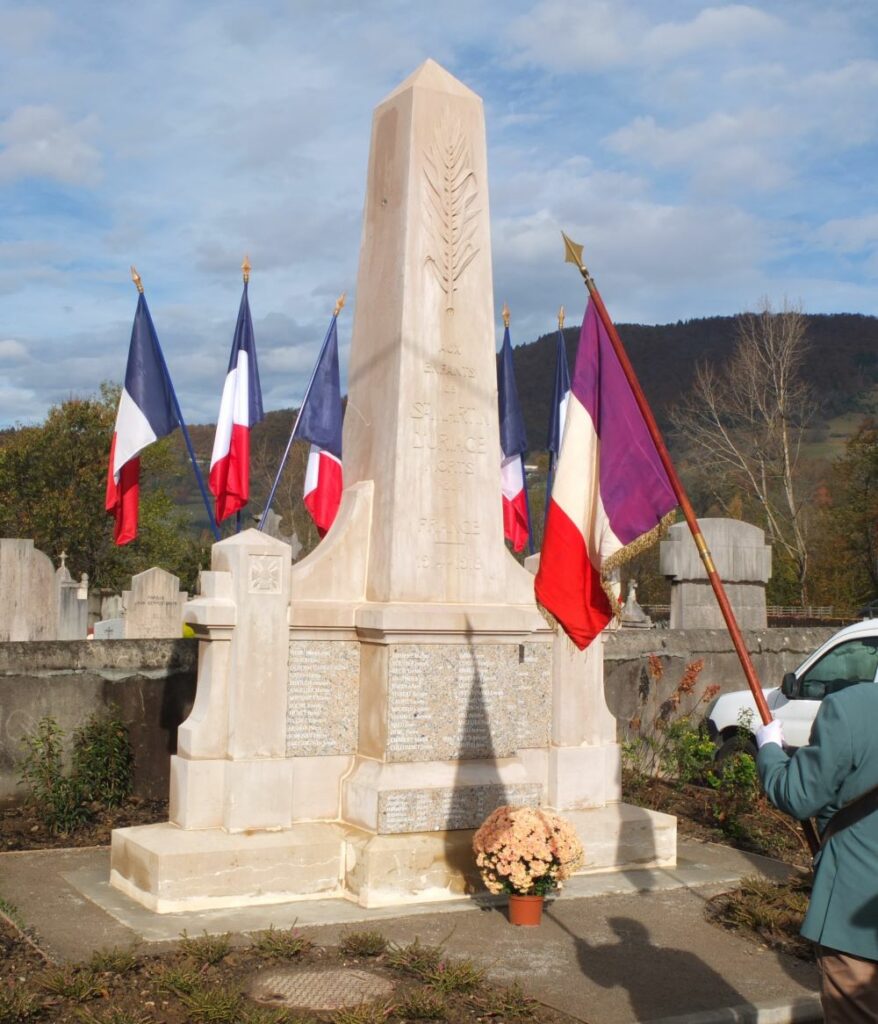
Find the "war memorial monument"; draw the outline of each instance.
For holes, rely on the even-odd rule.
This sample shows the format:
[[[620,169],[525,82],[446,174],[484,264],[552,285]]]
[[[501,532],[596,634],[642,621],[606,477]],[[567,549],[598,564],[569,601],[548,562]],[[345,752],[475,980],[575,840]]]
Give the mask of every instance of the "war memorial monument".
[[[197,697],[172,759],[169,822],[117,830],[113,835],[111,884],[156,912],[251,905],[338,895],[367,907],[459,897],[479,886],[471,848],[472,831],[499,804],[546,804],[573,820],[585,847],[587,872],[673,863],[677,846],[674,818],[622,804],[616,724],[604,701],[601,639],[581,654],[546,622],[533,600],[533,577],[505,549],[502,523],[493,290],[484,115],[480,97],[429,60],[378,105],[373,120],[344,430],[345,491],[335,524],[315,552],[293,566],[288,544],[250,529],[213,546],[211,570],[202,574],[200,595],[185,605],[185,617],[200,638]]]

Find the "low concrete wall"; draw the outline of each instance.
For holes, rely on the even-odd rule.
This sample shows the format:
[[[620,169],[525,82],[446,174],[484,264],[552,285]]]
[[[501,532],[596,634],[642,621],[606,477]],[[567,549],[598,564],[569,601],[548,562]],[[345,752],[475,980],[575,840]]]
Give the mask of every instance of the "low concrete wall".
[[[673,698],[688,666],[703,659],[704,665],[690,693],[681,693],[678,714],[686,714],[694,709],[696,719],[704,712],[706,701],[696,707],[706,687],[715,684],[724,692],[747,689],[747,682],[727,630],[685,630],[654,629],[641,631],[621,630],[608,634],[605,646],[605,691],[609,709],[617,719],[619,738],[624,740],[631,731],[629,723],[636,718],[646,727],[655,720],[663,704]],[[834,627],[786,628],[744,631],[744,641],[763,687],[779,686],[784,674],[792,670],[836,631]]]
[[[135,758],[134,793],[147,799],[168,796],[170,754],[176,751],[177,726],[188,716],[195,694],[198,642],[193,639],[137,640],[0,643],[0,803],[22,799],[25,791],[18,783],[19,774],[16,763],[22,754],[21,736],[34,732],[40,719],[49,716],[56,720],[68,738],[97,710],[115,705],[129,728]]]
[[[177,726],[188,716],[196,692],[197,640],[177,639],[171,640],[138,640],[0,643],[0,803],[21,799],[25,792],[18,784],[16,761],[22,755],[21,736],[34,730],[41,717],[53,716],[68,737],[97,710],[115,703],[130,730],[135,756],[135,793],[151,799],[168,796],[170,754],[176,751]],[[688,664],[703,658],[705,665],[691,693],[683,697],[679,710],[688,711],[708,684],[718,684],[724,692],[747,687],[728,634],[723,630],[655,630],[641,631],[626,630],[608,634],[605,646],[606,703],[618,720],[620,737],[624,738],[634,717],[650,723],[681,681]],[[756,630],[743,634],[764,686],[778,685],[784,673],[794,668],[834,631],[830,628]],[[650,670],[650,654],[661,669],[660,680]]]

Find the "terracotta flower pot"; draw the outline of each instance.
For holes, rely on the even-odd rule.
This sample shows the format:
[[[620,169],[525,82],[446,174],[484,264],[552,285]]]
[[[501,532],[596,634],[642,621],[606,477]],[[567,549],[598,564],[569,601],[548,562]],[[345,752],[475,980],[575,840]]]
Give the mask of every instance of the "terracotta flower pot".
[[[533,927],[540,926],[544,897],[540,895],[525,895],[509,894],[508,913],[510,923],[518,926]]]

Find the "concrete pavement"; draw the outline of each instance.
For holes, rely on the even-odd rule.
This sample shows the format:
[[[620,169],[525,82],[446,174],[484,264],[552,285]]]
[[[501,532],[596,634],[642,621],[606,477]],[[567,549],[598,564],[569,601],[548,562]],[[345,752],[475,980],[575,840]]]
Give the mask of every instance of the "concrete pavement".
[[[705,901],[750,874],[781,878],[788,869],[776,862],[714,844],[680,841],[677,868],[594,875],[572,879],[558,898],[547,903],[542,926],[535,930],[510,927],[502,904],[486,899],[367,910],[339,898],[251,908],[165,915],[153,914],[109,887],[109,848],[0,853],[0,896],[17,908],[19,918],[35,931],[45,949],[59,959],[83,960],[95,950],[136,944],[155,952],[173,943],[185,929],[189,935],[230,932],[242,942],[251,931],[298,926],[317,943],[334,944],[342,932],[369,928],[397,942],[445,943],[451,955],[471,957],[488,968],[491,979],[501,983],[520,982],[535,998],[588,1024],[628,1024],[635,1021],[693,1024],[751,1020],[769,1024],[822,1019],[816,997],[817,975],[814,966],[762,947],[708,923],[702,914]]]

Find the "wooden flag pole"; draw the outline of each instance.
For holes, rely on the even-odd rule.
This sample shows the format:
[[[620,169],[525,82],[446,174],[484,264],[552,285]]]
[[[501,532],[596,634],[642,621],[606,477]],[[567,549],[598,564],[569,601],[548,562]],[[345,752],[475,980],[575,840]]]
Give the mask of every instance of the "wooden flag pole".
[[[610,340],[656,448],[658,454],[682,511],[706,571],[762,721],[765,725],[773,718],[733,611],[690,502],[672,462],[658,426],[614,325],[607,311],[593,278],[582,262],[582,246],[575,243],[562,231],[566,252],[565,261],[574,263],[579,270]],[[800,822],[812,855],[819,849],[819,842],[812,821]]]

